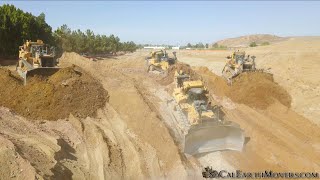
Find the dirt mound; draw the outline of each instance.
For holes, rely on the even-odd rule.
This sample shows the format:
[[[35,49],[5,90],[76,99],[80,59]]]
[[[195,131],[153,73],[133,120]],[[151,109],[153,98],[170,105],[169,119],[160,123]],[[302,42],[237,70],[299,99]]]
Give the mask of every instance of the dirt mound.
[[[0,106],[8,107],[9,108],[20,115],[34,119],[43,119],[54,120],[66,118],[71,114],[75,116],[83,118],[94,115],[97,109],[103,107],[108,99],[108,93],[103,88],[101,84],[88,74],[84,72],[81,68],[74,66],[61,69],[56,73],[49,77],[35,76],[30,78],[27,85],[23,86],[22,82],[8,70],[0,69],[0,88],[2,89],[0,92]]]
[[[171,84],[174,80],[174,75],[176,71],[180,71],[181,70],[186,73],[191,75],[191,79],[193,79],[197,77],[197,76],[194,70],[188,64],[180,62],[177,62],[177,63],[169,67],[167,75],[163,78],[157,81],[162,85],[167,85]]]
[[[245,104],[251,107],[262,109],[266,108],[270,105],[276,100],[288,107],[292,106],[291,105],[291,97],[286,90],[276,83],[273,78],[272,74],[257,72],[243,73],[234,79],[232,86],[228,86],[226,82],[222,77],[218,76],[213,73],[207,68],[197,68],[197,72],[204,78],[209,89],[219,96],[226,96],[235,102]]]
[[[234,101],[249,105],[249,106],[254,107],[265,108],[272,104],[276,99],[285,106],[290,107],[291,105],[291,97],[285,89],[280,86],[276,83],[274,81],[272,74],[262,73],[256,72],[254,73],[244,73],[237,77],[234,82],[229,95]],[[237,93],[232,93],[235,91]]]

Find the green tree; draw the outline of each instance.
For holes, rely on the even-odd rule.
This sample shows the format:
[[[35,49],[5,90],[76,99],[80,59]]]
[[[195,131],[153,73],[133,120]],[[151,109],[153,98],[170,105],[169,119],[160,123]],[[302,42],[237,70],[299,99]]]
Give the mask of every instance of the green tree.
[[[198,43],[193,47],[203,49],[205,47],[203,43]]]
[[[115,54],[116,54],[116,51],[117,53],[120,47],[120,40],[116,35],[115,37],[112,33],[112,36],[111,34],[109,38],[110,40],[110,44],[112,53]]]
[[[60,27],[54,32],[55,41],[57,45],[59,50],[61,51],[65,51],[70,52],[73,50],[72,46],[71,35],[71,29],[65,24]]]
[[[53,33],[51,27],[45,22],[45,15],[43,12],[38,16],[34,16],[30,13],[26,13],[21,10],[16,8],[12,5],[6,5],[0,6],[0,56],[18,56],[18,48],[27,40],[35,41],[39,39],[43,40],[45,43],[56,46],[59,53],[66,51],[71,52],[97,54],[117,53],[119,51],[133,52],[137,49],[137,45],[132,42],[120,42],[120,38],[114,35],[107,36],[105,35],[95,35],[92,30],[87,29],[84,33],[80,30],[72,30],[65,24],[57,28]]]
[[[40,39],[47,43],[53,43],[54,41],[52,34],[52,29],[45,21],[45,14],[42,13],[37,17],[29,13],[26,13],[12,5],[3,4],[5,5],[0,6],[0,56],[17,56],[18,54],[17,52],[19,47],[27,40],[37,41],[35,40]]]
[[[215,48],[219,48],[219,47],[218,43],[214,43],[212,47]]]

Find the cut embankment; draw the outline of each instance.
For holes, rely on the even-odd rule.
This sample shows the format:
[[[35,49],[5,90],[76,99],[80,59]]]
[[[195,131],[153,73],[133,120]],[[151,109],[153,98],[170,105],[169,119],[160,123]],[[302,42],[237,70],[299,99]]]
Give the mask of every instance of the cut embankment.
[[[71,114],[78,117],[84,118],[88,116],[94,116],[97,110],[98,109],[104,106],[108,99],[108,94],[100,83],[80,68],[76,66],[65,68],[63,68],[53,75],[49,77],[37,76],[31,77],[28,81],[27,85],[23,86],[22,81],[16,76],[11,73],[11,71],[4,69],[0,69],[0,106],[6,107],[23,116],[34,119],[41,119],[54,120],[66,118]]]

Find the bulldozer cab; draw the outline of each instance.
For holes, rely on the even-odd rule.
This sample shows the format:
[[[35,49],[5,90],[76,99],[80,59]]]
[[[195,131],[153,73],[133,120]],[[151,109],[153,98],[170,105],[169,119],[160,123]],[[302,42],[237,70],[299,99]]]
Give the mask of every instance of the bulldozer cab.
[[[37,42],[26,41],[26,43],[24,45],[19,47],[19,59],[21,59],[25,60],[29,63],[35,67],[54,67],[55,65],[54,59],[55,57],[55,48],[45,44],[40,40],[35,41]]]
[[[54,54],[53,49],[54,48],[51,48],[47,45],[33,45],[32,44],[31,49],[32,54],[38,53],[42,56],[50,56],[53,52]]]
[[[151,71],[155,70],[161,72],[162,72],[168,69],[170,65],[171,65],[175,64],[177,58],[175,52],[173,52],[174,56],[174,58],[169,57],[167,52],[164,50],[160,50],[156,51],[153,51],[150,53],[151,55],[152,56],[146,57],[146,64],[148,68],[148,72]]]
[[[245,51],[237,51],[232,54],[233,55],[226,58],[231,59],[226,62],[226,63],[222,71],[222,75],[227,81],[230,86],[232,83],[232,79],[234,78],[243,72],[254,71],[256,70],[255,65],[255,56],[251,56],[251,58],[250,59],[250,55],[246,55]]]
[[[232,59],[234,62],[234,63],[238,64],[242,64],[244,62],[245,58],[245,52],[243,52],[245,51],[241,52],[237,51],[239,52],[234,52],[232,58]]]
[[[153,59],[157,62],[161,62],[160,61],[167,56],[166,52],[162,50],[158,51],[155,51],[151,52],[151,59]]]
[[[191,103],[194,108],[194,109],[198,114],[199,118],[201,121],[205,119],[209,120],[215,117],[215,115],[212,110],[211,104],[212,103],[208,101],[208,97],[206,95],[206,91],[202,88],[191,88],[188,93],[188,100],[187,98],[188,103]]]
[[[205,90],[202,88],[191,88],[188,92],[188,101],[191,102],[197,101],[200,100],[205,100],[207,99],[205,95]]]
[[[179,88],[183,87],[183,82],[187,81],[191,78],[190,77],[187,73],[186,75],[182,70],[178,71],[175,71],[175,77],[174,75],[175,79],[176,83],[175,83],[177,88]]]
[[[26,84],[27,80],[28,77],[36,75],[49,76],[53,74],[59,70],[59,68],[56,68],[55,49],[54,47],[51,47],[45,44],[44,44],[42,40],[37,40],[36,42],[26,41],[23,45],[19,47],[19,61],[16,67],[16,70],[20,76],[24,79],[24,84]]]

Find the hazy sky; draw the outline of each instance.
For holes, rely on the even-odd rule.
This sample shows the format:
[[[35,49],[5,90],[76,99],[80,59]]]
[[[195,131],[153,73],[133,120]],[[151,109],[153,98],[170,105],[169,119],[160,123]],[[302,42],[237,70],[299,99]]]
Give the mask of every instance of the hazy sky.
[[[281,2],[273,1],[264,2],[254,1],[229,1],[225,2],[211,1],[156,1],[150,2],[142,1],[122,1],[118,2],[104,1],[46,1],[42,2],[38,1],[25,2],[21,1],[1,1],[0,4],[8,3],[33,14],[38,16],[43,11],[46,15],[46,22],[55,29],[63,24],[67,24],[70,28],[84,30],[89,28],[96,33],[105,34],[107,35],[112,34],[118,35],[124,41],[131,40],[137,43],[168,44],[176,45],[196,42],[211,43],[215,41],[229,37],[234,37],[243,35],[267,33],[282,36],[311,36],[320,35],[320,2],[312,1],[301,2],[293,1],[294,2],[286,1]]]

